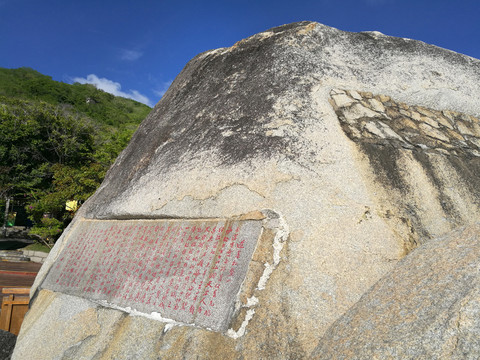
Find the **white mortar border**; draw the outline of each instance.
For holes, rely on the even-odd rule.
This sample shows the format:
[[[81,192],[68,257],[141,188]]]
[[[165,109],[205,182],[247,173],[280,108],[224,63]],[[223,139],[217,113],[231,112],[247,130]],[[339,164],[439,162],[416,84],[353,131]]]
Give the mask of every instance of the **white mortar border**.
[[[264,290],[271,275],[281,261],[280,254],[289,235],[289,228],[283,217],[278,213],[269,209],[265,209],[261,211],[266,217],[263,221],[263,228],[272,229],[276,230],[273,242],[273,263],[266,262],[264,265],[265,269],[257,285],[256,290]],[[254,307],[259,303],[259,299],[253,295],[252,297],[247,299],[247,304],[240,307],[248,308],[244,319],[239,329],[236,331],[231,328],[225,334],[235,340],[244,335],[249,322],[255,313]]]

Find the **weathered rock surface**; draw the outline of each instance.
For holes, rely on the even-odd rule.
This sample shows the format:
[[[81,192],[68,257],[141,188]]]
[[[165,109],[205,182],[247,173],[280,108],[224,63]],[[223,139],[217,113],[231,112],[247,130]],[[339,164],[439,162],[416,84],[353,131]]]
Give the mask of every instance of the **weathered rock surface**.
[[[209,51],[191,60],[137,131],[127,149],[118,158],[99,190],[85,203],[44,264],[32,292],[36,296],[19,335],[14,359],[46,358],[32,350],[44,339],[45,326],[52,340],[46,345],[50,358],[148,359],[165,358],[232,358],[236,359],[307,358],[331,324],[360,299],[362,295],[417,245],[479,219],[480,212],[479,183],[479,126],[480,61],[417,41],[390,37],[377,33],[348,33],[316,23],[304,22],[275,28],[241,41],[231,47]],[[240,293],[231,295],[236,299],[236,313],[227,331],[217,332],[193,326],[181,326],[104,307],[95,302],[42,288],[43,279],[71,240],[72,229],[84,219],[211,219],[240,217],[246,219],[259,212],[275,214],[280,225],[258,245],[252,261]],[[259,282],[256,273],[270,273]],[[276,234],[281,234],[281,246]]]
[[[312,357],[322,359],[480,359],[480,225],[459,229],[441,238],[433,240],[416,249],[398,264],[393,271],[378,282],[344,315],[333,324],[319,343]]]
[[[0,359],[4,360],[8,360],[10,359],[14,349],[16,341],[16,335],[13,334],[7,331],[3,330],[0,329]]]
[[[373,169],[372,173],[380,183],[387,184],[384,205],[395,198],[395,203],[405,205],[395,209],[395,216],[387,209],[383,216],[386,220],[401,221],[412,230],[406,231],[404,237],[405,254],[416,247],[419,242],[430,238],[432,234],[438,234],[448,230],[452,225],[468,223],[474,213],[478,213],[478,201],[480,194],[480,119],[453,111],[438,111],[418,106],[395,102],[392,98],[382,95],[375,96],[370,93],[332,89],[331,94],[331,102],[339,118],[341,125],[345,132],[357,145],[366,156]],[[464,188],[472,195],[471,200],[459,205],[456,200],[460,193],[466,195]],[[421,193],[431,193],[437,201],[432,203]],[[422,168],[423,172],[416,172],[418,166]],[[401,199],[407,195],[407,202]],[[405,172],[414,173],[410,177]],[[451,223],[446,225],[445,220]]]

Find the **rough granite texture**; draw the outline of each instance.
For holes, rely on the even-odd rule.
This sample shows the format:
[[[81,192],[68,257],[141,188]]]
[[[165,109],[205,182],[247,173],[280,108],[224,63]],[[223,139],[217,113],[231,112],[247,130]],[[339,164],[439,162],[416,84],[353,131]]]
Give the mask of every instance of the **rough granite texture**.
[[[10,359],[14,349],[16,341],[17,336],[7,331],[3,330],[0,329],[0,359],[4,360],[8,360]]]
[[[478,186],[478,129],[480,81],[480,61],[418,41],[386,36],[376,32],[348,33],[316,23],[304,22],[274,28],[238,42],[231,47],[208,51],[191,60],[141,126],[108,173],[100,189],[84,204],[45,262],[33,288],[34,300],[18,338],[14,359],[43,358],[34,351],[44,340],[44,330],[47,326],[49,337],[48,352],[50,358],[146,359],[173,358],[291,359],[308,357],[331,324],[357,302],[363,294],[419,244],[478,220],[480,213]],[[237,312],[227,332],[214,332],[190,326],[181,326],[107,309],[86,300],[42,290],[42,281],[68,240],[71,229],[79,219],[220,218],[243,216],[269,208],[279,221],[258,245],[240,294],[231,294],[237,298]],[[77,310],[64,315],[58,309],[67,306]]]
[[[83,220],[76,228],[68,247],[62,253],[55,267],[51,269],[42,284],[42,288],[99,302],[117,309],[133,308],[142,313],[158,312],[163,317],[185,324],[190,324],[221,332],[228,330],[235,307],[235,295],[239,292],[244,281],[262,230],[262,221],[232,221],[212,220],[208,221],[176,220]]]
[[[441,238],[433,240],[418,248],[398,264],[393,271],[378,282],[344,315],[331,326],[316,348],[312,358],[323,359],[442,359],[480,359],[480,223],[475,226],[461,228]]]
[[[404,241],[405,254],[409,252],[421,242],[452,227],[466,223],[478,216],[480,199],[480,120],[476,117],[448,110],[438,111],[419,106],[395,102],[391,97],[352,90],[348,91],[333,89],[331,93],[331,103],[339,118],[341,125],[345,132],[358,146],[367,158],[378,182],[384,184],[384,203],[388,204],[387,198],[395,198],[397,203],[404,203],[403,207],[397,207],[395,216],[388,208],[383,214],[385,221],[403,222],[405,230]],[[431,202],[423,195],[430,192],[437,201]],[[370,209],[366,209],[366,217],[370,217]],[[422,172],[416,171],[419,165],[423,168]],[[406,196],[408,201],[401,200]]]

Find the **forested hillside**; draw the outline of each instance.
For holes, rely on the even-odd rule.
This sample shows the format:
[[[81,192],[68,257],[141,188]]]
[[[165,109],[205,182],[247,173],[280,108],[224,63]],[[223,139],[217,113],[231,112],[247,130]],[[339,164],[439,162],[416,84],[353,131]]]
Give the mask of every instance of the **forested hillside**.
[[[34,225],[31,232],[50,242],[55,240],[73,216],[76,207],[66,208],[66,201],[81,204],[94,192],[101,182],[106,172],[122,149],[126,146],[137,126],[151,110],[148,106],[128,99],[117,97],[97,89],[91,85],[75,84],[71,85],[54,81],[49,77],[27,68],[13,69],[0,69],[0,206],[2,214],[7,203],[25,208]]]
[[[99,122],[117,127],[123,124],[131,123],[138,124],[143,120],[150,110],[148,106],[132,100],[115,96],[98,89],[94,85],[76,83],[72,85],[55,81],[49,77],[29,68],[10,69],[0,68],[0,96],[42,101],[55,105],[72,106],[76,111],[84,114]]]

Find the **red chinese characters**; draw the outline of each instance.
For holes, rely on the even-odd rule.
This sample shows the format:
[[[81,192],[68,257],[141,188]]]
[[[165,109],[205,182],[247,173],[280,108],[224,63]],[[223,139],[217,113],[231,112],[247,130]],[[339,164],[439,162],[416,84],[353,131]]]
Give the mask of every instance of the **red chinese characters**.
[[[155,311],[173,318],[190,319],[197,316],[210,318],[217,310],[219,304],[226,304],[219,298],[230,295],[233,289],[231,284],[236,277],[245,275],[246,266],[239,268],[240,264],[247,262],[253,251],[253,246],[247,247],[248,240],[241,230],[242,225],[240,221],[234,222],[213,220],[195,221],[154,220],[102,221],[86,220],[76,228],[75,239],[67,242],[46,281],[46,286],[56,290],[86,297],[95,300],[104,300],[122,307],[129,307],[151,312]]]

